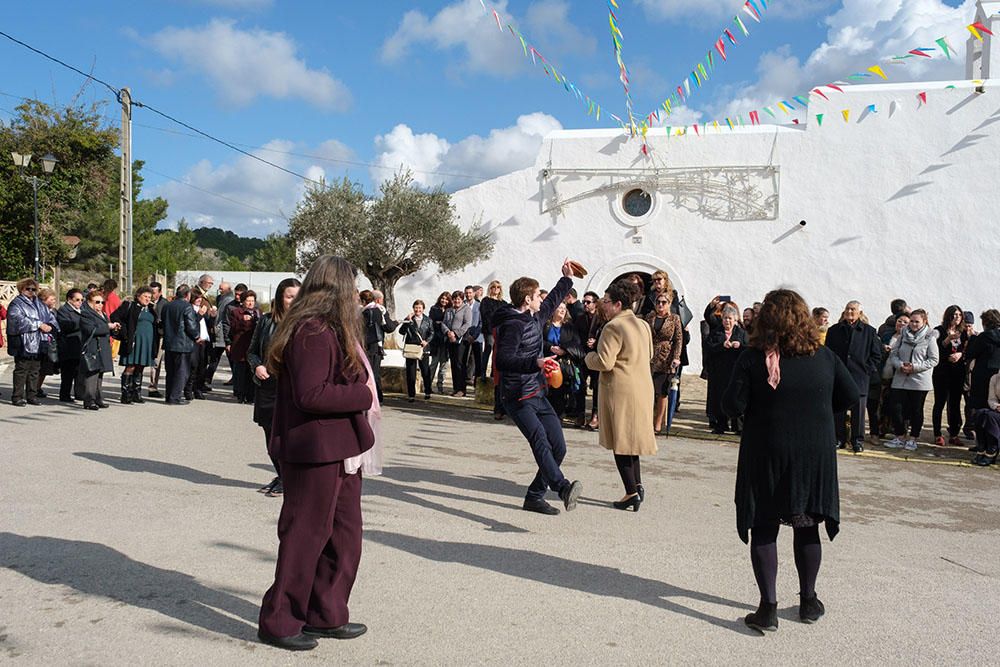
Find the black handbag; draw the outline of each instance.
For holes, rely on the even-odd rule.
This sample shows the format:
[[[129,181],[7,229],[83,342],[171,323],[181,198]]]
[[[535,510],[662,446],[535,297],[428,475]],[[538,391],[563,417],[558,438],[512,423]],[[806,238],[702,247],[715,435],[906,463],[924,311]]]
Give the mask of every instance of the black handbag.
[[[56,336],[51,336],[48,343],[47,352],[48,359],[54,364],[59,364],[59,356],[58,345]]]
[[[100,351],[100,346],[98,345],[95,351],[88,349],[89,343],[94,339],[93,332],[84,343],[81,348],[81,356],[80,363],[82,368],[88,373],[92,373],[101,371],[102,367]]]

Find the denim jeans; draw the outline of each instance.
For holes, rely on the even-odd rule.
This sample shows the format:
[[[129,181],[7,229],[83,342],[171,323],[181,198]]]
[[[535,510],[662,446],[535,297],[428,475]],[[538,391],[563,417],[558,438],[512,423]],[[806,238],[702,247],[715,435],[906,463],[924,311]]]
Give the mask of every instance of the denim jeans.
[[[534,501],[543,499],[547,490],[550,489],[558,493],[570,484],[561,471],[560,466],[566,454],[566,446],[560,420],[545,397],[540,395],[522,400],[505,400],[503,404],[506,412],[528,441],[539,469],[526,494],[526,500]]]

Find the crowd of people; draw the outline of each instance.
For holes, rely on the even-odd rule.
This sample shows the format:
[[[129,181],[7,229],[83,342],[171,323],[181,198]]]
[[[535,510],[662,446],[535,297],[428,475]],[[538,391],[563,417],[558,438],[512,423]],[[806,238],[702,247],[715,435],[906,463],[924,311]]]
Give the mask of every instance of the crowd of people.
[[[356,290],[356,270],[343,258],[322,256],[303,278],[281,281],[265,314],[247,285],[222,283],[212,299],[213,278],[204,274],[195,286],[179,285],[169,300],[155,281],[121,301],[113,281],[67,291],[65,302],[30,278],[17,282],[18,295],[0,315],[7,318],[8,345],[15,360],[13,406],[40,405],[45,378],[59,374],[59,400],[89,410],[103,410],[102,377],[121,369],[121,405],[143,404],[142,387],[148,370],[147,397],[163,398],[158,389],[161,368],[165,375],[165,403],[180,406],[205,398],[222,357],[228,356],[236,402],[254,404],[253,421],[261,427],[276,476],[261,492],[284,497],[278,527],[280,545],[274,583],[263,597],[258,634],[263,642],[293,651],[315,648],[318,638],[350,639],[366,632],[366,625],[349,621],[348,601],[361,556],[361,474],[380,473],[381,365],[388,335],[398,330],[403,339],[408,400],[415,401],[418,370],[424,397],[445,392],[441,370],[447,360],[451,373],[450,396],[462,396],[478,380],[493,378],[496,418],[512,420],[529,445],[538,470],[526,490],[523,510],[550,516],[561,512],[545,500],[551,490],[569,512],[576,509],[583,485],[562,473],[567,454],[563,422],[599,431],[599,444],[612,452],[625,494],[612,507],[637,512],[647,497],[639,461],[658,452],[656,434],[668,430],[680,399],[680,372],[686,364],[692,315],[663,270],[653,274],[648,288],[638,273],[616,280],[601,294],[589,290],[579,299],[572,282],[586,270],[567,259],[558,282],[546,292],[533,277],[521,277],[510,284],[507,301],[502,283],[443,293],[429,310],[419,299],[403,319],[394,320],[378,290]],[[840,529],[836,444],[862,452],[867,416],[871,439],[889,436],[885,446],[916,449],[928,391],[935,391],[932,418],[936,445],[961,444],[960,433],[976,437],[977,465],[995,464],[1000,446],[1000,311],[987,309],[978,332],[973,314],[951,305],[932,329],[927,312],[893,300],[891,316],[876,330],[857,301],[850,301],[835,324],[824,307],[811,310],[796,292],[777,289],[743,312],[727,295],[711,300],[700,323],[710,429],[741,434],[736,483],[737,532],[747,543],[761,602],[744,622],[759,631],[777,630],[777,536],[781,525],[791,526],[800,585],[799,619],[812,624],[826,612],[814,589],[821,561],[820,524],[832,540]],[[948,442],[941,429],[947,411]]]

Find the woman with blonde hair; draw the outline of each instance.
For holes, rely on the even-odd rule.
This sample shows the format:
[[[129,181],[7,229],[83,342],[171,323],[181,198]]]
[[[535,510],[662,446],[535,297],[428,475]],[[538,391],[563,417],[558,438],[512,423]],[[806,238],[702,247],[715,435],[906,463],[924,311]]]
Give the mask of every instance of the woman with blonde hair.
[[[492,318],[498,307],[505,303],[502,283],[498,280],[494,280],[489,283],[485,296],[481,299],[480,312],[484,341],[481,367],[485,377],[490,377],[491,372],[490,364],[494,342],[493,322]]]
[[[744,543],[749,541],[754,575],[760,592],[759,608],[744,619],[748,626],[760,631],[775,631],[778,625],[776,587],[778,560],[776,541],[780,524],[793,527],[795,562],[799,580],[799,619],[808,624],[816,621],[826,612],[815,591],[822,550],[817,526],[822,522],[831,541],[839,531],[839,492],[833,415],[859,400],[858,386],[841,360],[819,341],[820,333],[803,299],[792,290],[774,290],[766,296],[745,350],[739,359],[723,399],[723,407],[730,416],[743,416],[744,424],[738,460],[735,496],[738,534]]]
[[[667,398],[671,390],[671,386],[678,377],[677,372],[680,367],[683,342],[683,326],[679,316],[671,312],[672,290],[658,292],[654,305],[656,309],[645,316],[645,320],[651,327],[654,352],[650,365],[655,395],[654,430],[658,435],[666,426],[668,435],[672,416],[668,412]]]
[[[365,625],[349,622],[348,602],[360,561],[362,541],[361,476],[351,462],[374,445],[375,437],[365,413],[372,407],[375,396],[366,368],[366,359],[361,342],[361,315],[358,307],[354,267],[345,259],[325,254],[315,261],[302,282],[301,289],[280,322],[267,351],[266,371],[278,379],[269,454],[279,462],[284,493],[278,524],[279,548],[274,582],[264,596],[260,610],[258,637],[264,642],[288,650],[307,650],[317,647],[316,637],[350,639],[366,632]]]

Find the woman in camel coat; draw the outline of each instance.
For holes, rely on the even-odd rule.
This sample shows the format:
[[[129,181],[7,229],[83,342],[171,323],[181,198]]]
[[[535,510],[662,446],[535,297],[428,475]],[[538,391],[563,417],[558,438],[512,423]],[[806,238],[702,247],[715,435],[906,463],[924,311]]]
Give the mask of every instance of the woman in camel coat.
[[[598,412],[601,420],[600,445],[614,452],[614,457],[625,488],[625,495],[622,500],[613,502],[614,508],[638,510],[645,495],[641,480],[639,457],[656,454],[657,450],[655,436],[652,430],[654,390],[649,366],[653,355],[652,335],[649,325],[631,311],[631,286],[621,281],[610,285],[599,305],[607,321],[598,341],[596,350],[587,354],[585,361],[587,367],[600,372],[600,386]]]

